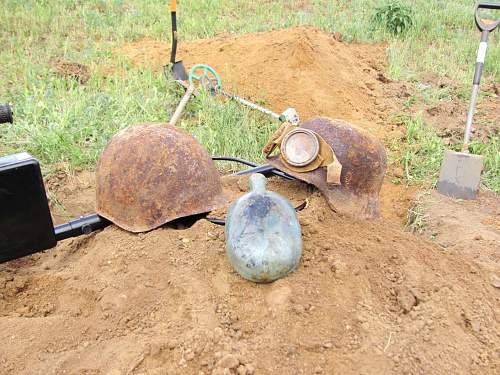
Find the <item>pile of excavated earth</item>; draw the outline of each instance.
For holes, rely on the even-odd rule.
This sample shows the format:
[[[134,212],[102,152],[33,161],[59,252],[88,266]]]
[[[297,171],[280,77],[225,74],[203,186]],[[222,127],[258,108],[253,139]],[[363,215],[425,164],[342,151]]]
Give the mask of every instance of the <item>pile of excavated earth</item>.
[[[295,205],[307,200],[307,207],[298,214],[305,243],[301,263],[290,276],[270,284],[256,284],[245,280],[232,270],[225,253],[224,228],[201,219],[189,227],[165,227],[143,234],[130,234],[113,225],[93,235],[63,241],[55,250],[0,265],[0,373],[7,374],[293,374],[496,374],[500,372],[500,283],[499,274],[500,240],[500,207],[497,196],[484,192],[476,203],[455,202],[434,194],[422,196],[414,209],[427,224],[424,235],[412,234],[404,229],[399,212],[406,212],[414,193],[386,182],[382,191],[382,219],[363,222],[332,212],[319,192],[303,183],[273,177],[267,187],[288,197]],[[316,29],[304,27],[235,37],[221,37],[184,45],[180,52],[187,66],[202,62],[214,66],[231,89],[250,99],[261,100],[278,112],[294,106],[304,119],[317,115],[345,119],[386,140],[394,130],[387,122],[399,92],[384,76],[384,47],[344,43]],[[94,173],[85,172],[73,177],[53,176],[48,183],[56,221],[64,221],[70,216],[94,211]],[[120,47],[115,52],[130,61],[160,69],[168,57],[169,46],[148,39]],[[234,200],[248,190],[246,177],[223,177],[224,191]],[[461,227],[464,217],[475,229],[467,232]],[[487,253],[471,250],[476,244]],[[226,209],[214,213],[224,217]]]

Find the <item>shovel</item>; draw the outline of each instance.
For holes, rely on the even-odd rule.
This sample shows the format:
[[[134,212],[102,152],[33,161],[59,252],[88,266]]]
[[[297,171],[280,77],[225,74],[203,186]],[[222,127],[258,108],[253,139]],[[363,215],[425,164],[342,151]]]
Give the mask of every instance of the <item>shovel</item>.
[[[171,14],[172,34],[172,45],[170,62],[173,75],[175,80],[182,81],[188,81],[188,76],[184,66],[182,60],[176,61],[176,56],[178,40],[177,27],[176,10],[177,0],[171,0],[170,9]]]
[[[476,24],[481,33],[481,39],[477,55],[471,100],[467,118],[462,151],[458,152],[447,150],[445,153],[437,187],[438,192],[444,195],[460,199],[475,199],[479,188],[481,173],[483,169],[483,156],[469,154],[469,148],[473,119],[477,102],[481,77],[486,55],[489,33],[495,29],[500,23],[500,18],[495,21],[481,19],[479,12],[482,9],[500,9],[500,3],[496,3],[489,1],[481,1],[476,4],[475,18]]]

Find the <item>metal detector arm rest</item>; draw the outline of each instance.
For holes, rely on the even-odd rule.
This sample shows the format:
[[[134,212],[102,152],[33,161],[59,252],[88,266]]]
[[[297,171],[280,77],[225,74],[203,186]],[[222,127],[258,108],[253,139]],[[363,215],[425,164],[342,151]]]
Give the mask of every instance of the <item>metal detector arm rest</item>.
[[[104,218],[96,214],[91,215],[83,216],[78,219],[72,220],[67,223],[59,225],[54,228],[56,239],[58,241],[73,237],[77,237],[86,234],[102,229],[110,225],[112,223]]]

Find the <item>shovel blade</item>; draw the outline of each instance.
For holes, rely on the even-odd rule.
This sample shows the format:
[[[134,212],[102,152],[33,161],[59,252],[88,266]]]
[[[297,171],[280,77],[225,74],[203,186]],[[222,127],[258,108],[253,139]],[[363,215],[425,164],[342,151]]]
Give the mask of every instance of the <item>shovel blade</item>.
[[[439,180],[437,187],[438,192],[443,195],[459,199],[471,200],[476,198],[480,183],[480,178],[483,168],[483,156],[447,150],[444,156],[444,160],[441,168]]]
[[[173,76],[175,80],[186,81],[187,81],[189,77],[183,64],[182,60],[174,63],[172,67]]]

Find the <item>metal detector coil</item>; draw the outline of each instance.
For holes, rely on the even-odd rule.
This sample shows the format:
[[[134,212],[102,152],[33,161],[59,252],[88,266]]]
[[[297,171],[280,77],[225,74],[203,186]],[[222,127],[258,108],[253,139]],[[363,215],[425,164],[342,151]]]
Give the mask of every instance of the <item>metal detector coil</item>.
[[[201,86],[205,88],[210,92],[214,94],[218,94],[222,88],[222,83],[221,79],[219,75],[214,68],[204,64],[198,64],[193,66],[190,72],[189,77],[189,84],[194,85],[195,81],[199,82]]]

